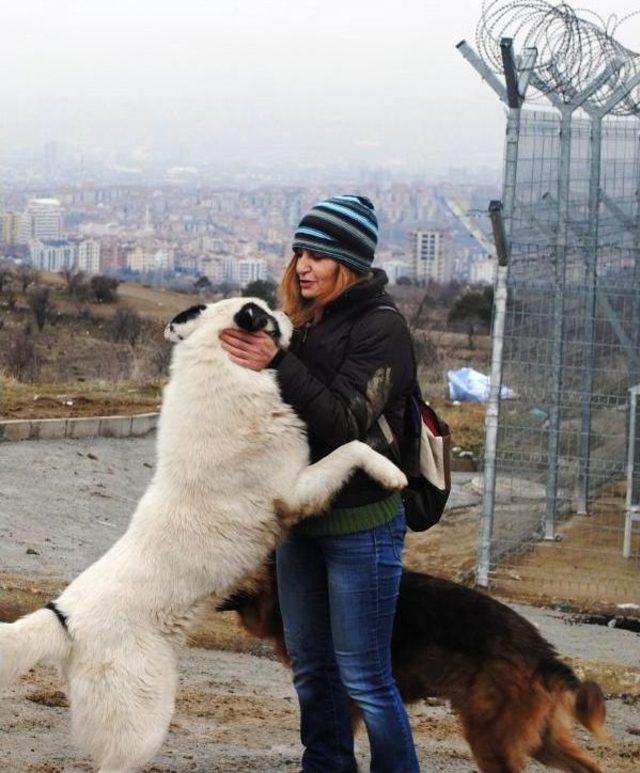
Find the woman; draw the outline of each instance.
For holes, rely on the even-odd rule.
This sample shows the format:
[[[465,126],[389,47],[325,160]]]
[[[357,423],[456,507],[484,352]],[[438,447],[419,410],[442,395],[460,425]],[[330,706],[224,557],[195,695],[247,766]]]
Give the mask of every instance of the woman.
[[[400,495],[390,495],[362,472],[357,472],[334,500],[330,511],[301,523],[277,552],[277,572],[286,643],[301,711],[302,768],[304,772],[357,771],[348,698],[354,700],[362,714],[371,746],[371,770],[389,773],[419,770],[407,715],[391,673],[390,642],[402,565],[401,558],[406,527]],[[413,353],[407,327],[384,288],[387,278],[382,270],[371,270],[377,238],[377,221],[372,203],[362,196],[336,196],[314,206],[301,220],[293,240],[294,256],[284,274],[280,287],[283,310],[289,314],[296,330],[289,351],[279,351],[269,335],[227,330],[221,336],[223,346],[237,364],[257,370],[275,368],[283,398],[292,405],[307,424],[313,462],[342,444],[357,438],[384,452],[385,444],[376,421],[383,412],[397,438],[401,439],[406,395],[414,380]]]

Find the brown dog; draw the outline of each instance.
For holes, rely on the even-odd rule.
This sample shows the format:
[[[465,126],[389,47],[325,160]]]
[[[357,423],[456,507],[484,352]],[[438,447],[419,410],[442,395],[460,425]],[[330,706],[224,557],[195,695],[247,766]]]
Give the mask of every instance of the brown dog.
[[[482,773],[520,773],[531,757],[550,767],[574,773],[600,773],[601,769],[576,743],[572,735],[574,718],[601,739],[606,739],[604,695],[596,682],[581,682],[569,666],[560,661],[554,648],[539,634],[534,626],[510,608],[487,595],[449,581],[421,573],[403,571],[392,640],[393,671],[404,702],[412,703],[432,696],[448,700],[461,719],[464,734]],[[269,565],[248,591],[240,591],[218,608],[237,611],[246,630],[257,638],[272,640],[278,657],[288,666],[273,563]]]

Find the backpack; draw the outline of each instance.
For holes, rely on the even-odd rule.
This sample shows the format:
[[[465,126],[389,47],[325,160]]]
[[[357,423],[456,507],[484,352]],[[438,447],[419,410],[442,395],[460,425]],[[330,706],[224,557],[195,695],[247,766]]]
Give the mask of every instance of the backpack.
[[[407,525],[414,531],[425,531],[437,523],[441,518],[451,490],[451,474],[450,459],[451,437],[449,427],[423,399],[417,380],[406,399],[404,437],[403,448],[399,448],[398,444],[385,417],[380,415],[378,423],[398,465],[407,476],[408,486],[401,493],[405,509]]]
[[[403,444],[400,448],[384,415],[379,416],[378,424],[393,455],[396,463],[408,477],[408,486],[401,493],[405,509],[407,525],[412,531],[425,531],[440,521],[451,490],[451,467],[450,460],[451,438],[450,428],[424,400],[417,379],[417,368],[414,363],[415,377],[414,384],[406,399]],[[388,309],[400,314],[394,306],[381,305],[375,309]]]

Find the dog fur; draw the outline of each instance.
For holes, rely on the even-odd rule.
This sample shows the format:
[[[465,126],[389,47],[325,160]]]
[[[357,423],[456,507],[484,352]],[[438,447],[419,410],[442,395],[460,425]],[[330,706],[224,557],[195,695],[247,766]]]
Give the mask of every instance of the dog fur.
[[[0,624],[0,688],[42,660],[60,667],[66,682],[75,739],[103,773],[123,773],[138,769],[153,757],[164,740],[174,708],[177,648],[182,643],[200,604],[211,595],[222,600],[265,561],[282,534],[287,518],[322,512],[358,466],[389,489],[401,489],[407,482],[399,468],[364,444],[354,440],[311,466],[304,426],[291,407],[281,400],[274,371],[255,372],[234,364],[221,347],[218,333],[231,326],[251,332],[264,330],[288,344],[292,326],[284,314],[272,311],[259,299],[235,298],[191,308],[174,318],[164,333],[174,344],[169,383],[165,389],[157,437],[157,466],[153,479],[134,512],[127,530],[108,552],[74,580],[54,602],[66,623],[66,628],[51,608],[41,609],[11,624]],[[283,519],[278,502],[288,514]]]
[[[404,570],[402,577],[392,640],[393,673],[404,701],[409,704],[432,696],[448,700],[460,719],[463,731],[481,773],[521,773],[531,757],[549,767],[576,773],[599,773],[600,767],[577,745],[571,733],[575,719],[604,741],[605,701],[601,690],[595,682],[581,682],[534,626],[511,609],[487,595],[438,577]],[[236,610],[245,629],[256,637],[271,641],[280,660],[288,665],[273,562],[268,563],[253,579],[252,589],[238,592],[218,607],[223,610]]]

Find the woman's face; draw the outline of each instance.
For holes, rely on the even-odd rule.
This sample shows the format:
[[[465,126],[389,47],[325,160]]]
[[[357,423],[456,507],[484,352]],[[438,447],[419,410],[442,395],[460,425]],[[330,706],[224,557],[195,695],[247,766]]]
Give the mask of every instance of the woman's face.
[[[310,300],[322,296],[328,295],[334,286],[339,266],[338,262],[331,258],[306,250],[302,250],[297,254],[296,271],[302,297]]]

